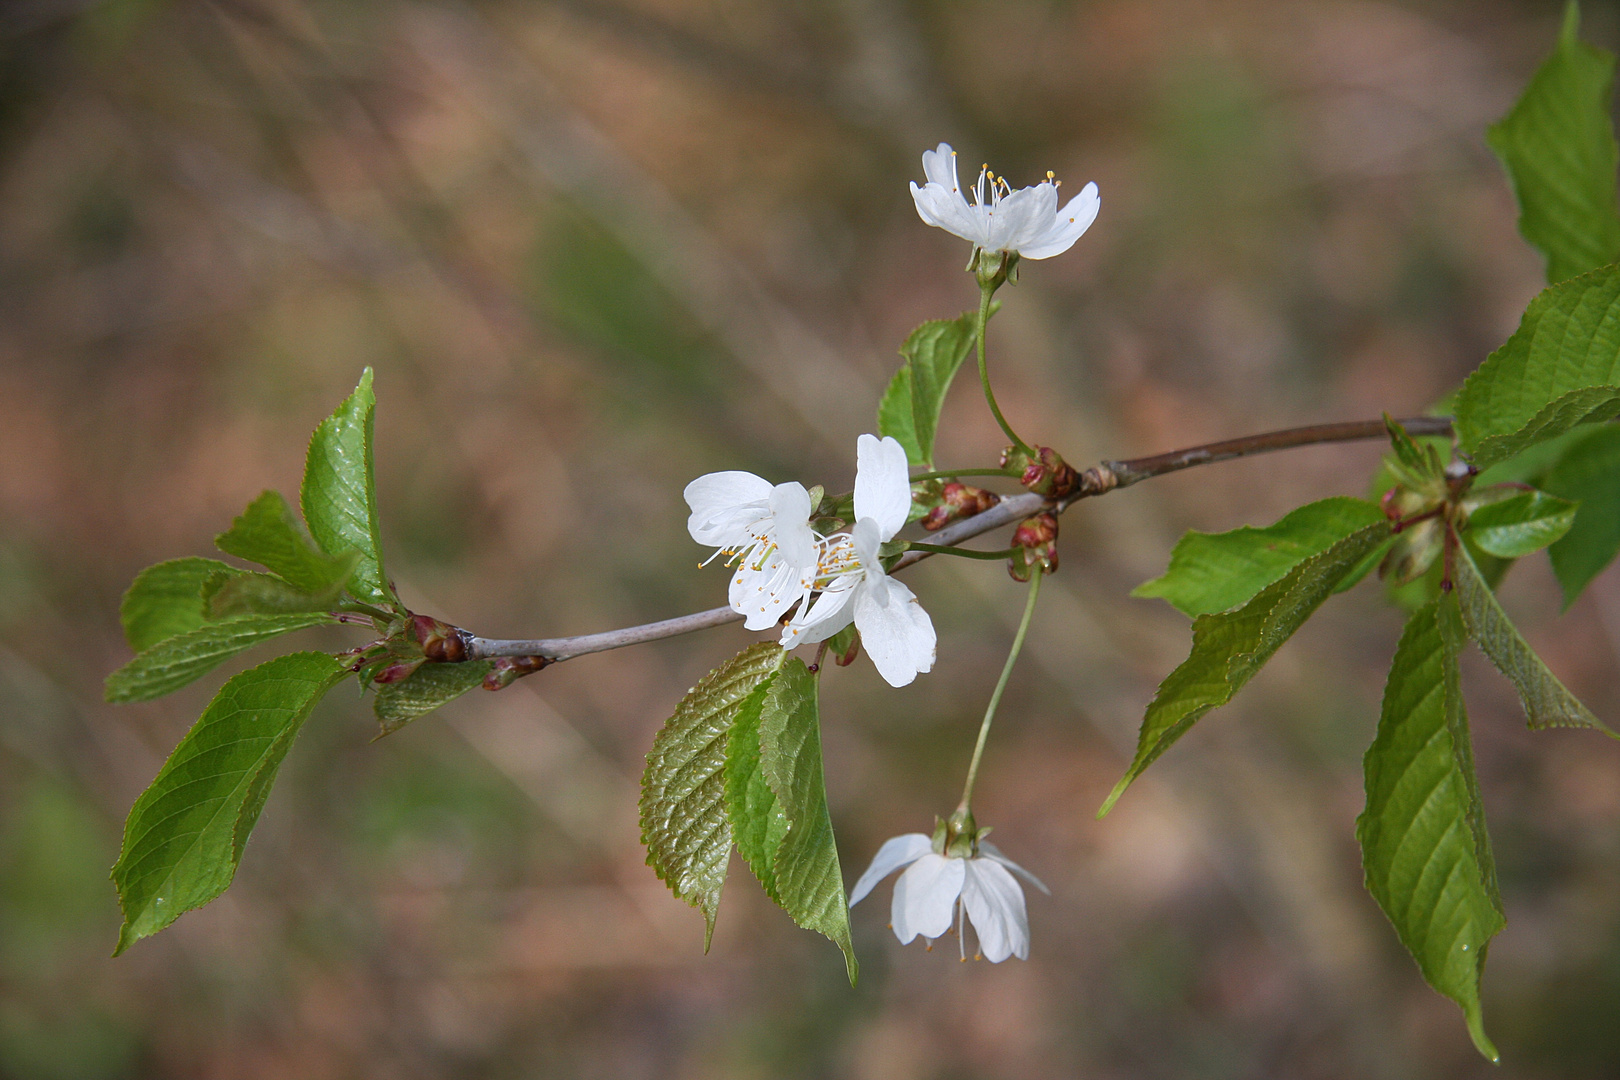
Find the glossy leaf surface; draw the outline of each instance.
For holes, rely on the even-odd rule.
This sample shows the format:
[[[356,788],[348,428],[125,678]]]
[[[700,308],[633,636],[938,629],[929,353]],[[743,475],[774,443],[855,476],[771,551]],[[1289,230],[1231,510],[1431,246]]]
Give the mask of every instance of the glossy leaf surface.
[[[282,615],[247,615],[206,623],[189,632],[162,640],[108,676],[105,683],[105,700],[116,703],[148,700],[165,695],[194,681],[233,655],[283,634],[334,621],[324,611]]]
[[[758,643],[744,650],[709,673],[682,700],[655,739],[642,780],[640,822],[648,863],[678,897],[701,910],[706,920],[705,948],[711,939],[732,842],[732,831],[727,808],[725,766],[730,730],[745,699],[781,667],[783,652],[775,643]]]
[[[1209,711],[1228,702],[1353,571],[1388,538],[1389,526],[1382,522],[1364,527],[1304,561],[1234,611],[1203,615],[1194,620],[1192,654],[1162,682],[1144,717],[1134,759],[1099,811],[1104,816],[1136,777]]]
[[[1499,1055],[1484,1031],[1479,984],[1489,943],[1505,924],[1473,761],[1466,713],[1460,691],[1457,659],[1465,637],[1455,598],[1447,594],[1413,614],[1398,646],[1387,683],[1377,734],[1364,759],[1367,803],[1356,824],[1369,891],[1382,908],[1430,985],[1462,1006],[1475,1046],[1493,1062]]]
[[[1334,497],[1300,507],[1266,528],[1245,527],[1219,534],[1188,532],[1176,543],[1166,574],[1136,587],[1131,596],[1163,598],[1190,617],[1227,610],[1245,602],[1301,562],[1360,529],[1385,520],[1379,507],[1360,498]]]
[[[287,654],[239,674],[226,683],[133,806],[126,823],[122,852],[113,873],[124,915],[117,951],[166,927],[186,911],[202,906],[223,892],[233,879],[246,840],[258,817],[278,769],[304,720],[323,695],[347,673],[344,664],[324,653]]]
[[[356,597],[370,604],[389,605],[395,602],[384,572],[376,506],[373,452],[375,400],[372,389],[372,371],[366,368],[354,392],[314,432],[309,446],[301,495],[302,510],[310,532],[323,551],[332,556],[355,550],[360,558],[348,585]]]
[[[1487,132],[1487,140],[1507,170],[1521,209],[1520,232],[1547,257],[1547,281],[1556,283],[1620,259],[1620,214],[1616,193],[1617,150],[1611,115],[1615,59],[1612,54],[1578,41],[1579,11],[1575,2],[1567,5],[1562,32],[1554,53],[1544,62],[1513,109]]]

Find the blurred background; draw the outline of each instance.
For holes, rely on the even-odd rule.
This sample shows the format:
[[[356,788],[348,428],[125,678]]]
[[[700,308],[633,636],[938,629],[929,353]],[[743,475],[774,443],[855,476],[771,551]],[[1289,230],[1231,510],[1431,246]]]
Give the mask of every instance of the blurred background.
[[[905,186],[940,139],[1024,185],[1045,175],[1101,185],[1101,219],[1068,255],[1027,265],[990,334],[1002,405],[1020,430],[1083,464],[1283,426],[1422,410],[1507,337],[1542,278],[1541,259],[1517,237],[1511,192],[1482,139],[1554,42],[1560,4],[1528,1],[1098,0],[530,0],[432,4],[385,0],[11,0],[0,8],[0,1076],[21,1078],[522,1077],[1614,1077],[1620,1069],[1620,747],[1587,732],[1528,733],[1509,686],[1473,654],[1464,673],[1509,922],[1485,976],[1487,1020],[1506,1058],[1497,1071],[1473,1054],[1457,1009],[1427,989],[1363,887],[1352,823],[1398,617],[1372,583],[1331,602],[1234,705],[1204,720],[1099,824],[1092,814],[1124,766],[1144,704],[1189,643],[1185,619],[1127,591],[1160,571],[1179,533],[1267,523],[1304,500],[1365,491],[1377,446],[1322,447],[1182,473],[1076,508],[979,783],[979,820],[1054,892],[1031,896],[1032,958],[993,966],[893,941],[886,884],[853,914],[863,979],[852,992],[833,946],[793,926],[735,861],[711,955],[702,955],[702,922],[644,867],[634,808],[643,753],[682,692],[750,638],[737,627],[568,663],[495,695],[477,693],[375,744],[368,702],[339,691],[304,729],[228,895],[115,960],[114,862],[125,812],[224,675],[145,706],[102,705],[100,679],[129,656],[116,618],[120,593],[143,565],[197,553],[264,487],[295,493],[308,431],[374,365],[380,500],[389,566],[412,605],[491,636],[579,634],[714,606],[725,577],[685,535],[681,486],[701,472],[730,467],[842,488],[908,329],[975,304],[965,243],[919,223]],[[933,559],[910,576],[942,635],[935,672],[894,692],[862,661],[823,680],[828,786],[848,881],[883,840],[949,811],[1024,594],[997,565]],[[1564,616],[1544,558],[1514,570],[1503,599],[1553,666],[1601,716],[1620,717],[1620,574],[1609,572]],[[993,461],[1001,438],[966,378],[950,400],[939,459],[964,467]],[[1620,46],[1620,13],[1588,3],[1585,37]],[[304,647],[358,644],[336,630]]]

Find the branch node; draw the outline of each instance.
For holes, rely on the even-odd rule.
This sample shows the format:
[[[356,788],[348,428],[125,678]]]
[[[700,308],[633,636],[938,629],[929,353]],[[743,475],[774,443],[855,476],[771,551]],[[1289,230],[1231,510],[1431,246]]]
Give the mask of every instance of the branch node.
[[[1121,485],[1119,476],[1116,469],[1119,463],[1110,461],[1104,461],[1083,471],[1080,478],[1079,493],[1082,497],[1096,496],[1108,493]]]

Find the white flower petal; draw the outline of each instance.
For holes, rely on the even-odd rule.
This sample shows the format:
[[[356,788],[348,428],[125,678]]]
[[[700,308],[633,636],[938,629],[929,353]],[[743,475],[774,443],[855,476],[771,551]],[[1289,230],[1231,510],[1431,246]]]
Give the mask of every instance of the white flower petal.
[[[894,837],[886,841],[879,849],[871,863],[858,880],[850,893],[849,905],[852,907],[867,895],[884,878],[894,871],[913,862],[931,851],[931,837],[920,833],[911,833]]]
[[[978,936],[981,954],[992,963],[999,963],[1012,954],[1027,960],[1029,945],[1029,930],[1023,893],[1014,878],[998,861],[977,858],[965,861],[965,873],[961,890],[962,902]]]
[[[895,884],[891,909],[892,926],[901,944],[909,943],[919,934],[928,938],[941,937],[951,926],[955,903],[963,888],[965,860],[929,852],[916,860],[900,877]]]
[[[837,634],[854,620],[854,611],[851,603],[857,586],[845,580],[826,589],[784,629],[780,642],[782,648],[790,650],[802,644],[818,643]]]
[[[986,210],[989,223],[989,238],[986,247],[990,250],[1016,250],[1022,238],[1034,236],[1049,225],[1056,205],[1055,192],[1046,200],[1041,199],[1040,187],[1051,189],[1051,185],[1041,185],[1036,187],[1017,189]],[[1043,208],[1046,213],[1037,219]]]
[[[930,619],[910,589],[896,579],[880,573],[874,575],[869,572],[867,579],[857,588],[854,600],[854,620],[860,631],[863,646],[884,680],[894,687],[909,685],[918,674],[931,670],[935,659],[936,635]]]
[[[773,551],[755,563],[745,562],[734,571],[728,591],[728,598],[731,608],[745,616],[745,628],[755,631],[767,629],[775,625],[786,610],[811,592],[813,570],[795,568],[783,558],[779,551]]]
[[[752,542],[746,530],[747,525],[765,515],[772,487],[768,481],[749,472],[728,471],[705,474],[687,485],[683,494],[691,510],[688,527],[693,539],[703,545],[721,547],[739,546]]]
[[[854,491],[854,512],[857,519],[871,518],[877,523],[881,541],[888,541],[905,525],[911,505],[910,481],[906,453],[900,443],[892,437],[879,438],[864,433],[857,439],[857,470]]]
[[[802,484],[791,482],[773,487],[768,500],[775,530],[775,541],[785,560],[792,566],[802,569],[812,569],[816,566],[818,553],[814,533],[809,524],[811,505],[809,494]]]
[[[957,179],[956,156],[949,143],[942,141],[934,151],[925,151],[922,155],[923,168],[928,182],[939,185],[951,192],[959,192],[959,185]]]
[[[983,237],[984,230],[983,217],[977,208],[971,206],[960,192],[953,192],[940,185],[931,183],[919,188],[913,181],[911,189],[919,215],[926,224],[941,228],[971,242],[978,243]]]
[[[862,578],[881,577],[885,575],[879,555],[881,541],[880,528],[875,520],[869,517],[859,519],[848,535],[850,545],[854,551]]]
[[[1100,197],[1095,183],[1089,183],[1057,213],[1048,232],[1020,248],[1022,258],[1037,260],[1047,258],[1066,252],[1087,230],[1095,220],[1100,209]]]
[[[985,856],[1001,864],[1014,873],[1024,878],[1046,895],[1051,895],[1050,889],[1036,876],[1018,864],[1009,859],[993,843],[980,839],[978,846],[981,853]]]
[[[952,226],[955,219],[955,215],[948,192],[935,183],[921,186],[911,181],[910,188],[918,214],[926,224],[955,232]]]
[[[1052,183],[1044,182],[1015,192],[1001,203],[1001,209],[1004,216],[1002,227],[1007,230],[1006,249],[1019,250],[1051,231],[1055,222],[1058,203],[1057,187]]]

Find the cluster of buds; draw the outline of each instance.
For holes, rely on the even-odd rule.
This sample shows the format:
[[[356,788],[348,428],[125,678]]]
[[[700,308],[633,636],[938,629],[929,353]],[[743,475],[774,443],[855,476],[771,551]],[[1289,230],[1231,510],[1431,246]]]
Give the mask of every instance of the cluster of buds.
[[[359,657],[352,668],[375,684],[384,685],[403,682],[428,663],[463,663],[472,658],[472,637],[467,631],[426,615],[410,613],[390,625],[388,637],[352,652]],[[500,690],[517,679],[540,670],[553,661],[540,655],[495,658],[482,684],[487,690]]]
[[[437,662],[459,663],[468,660],[470,653],[470,636],[466,631],[426,615],[412,614],[409,628],[410,637],[419,645],[425,658]]]
[[[1081,486],[1081,475],[1051,447],[1035,447],[1032,453],[1010,446],[1002,451],[1001,462],[1003,467],[1021,470],[1019,481],[1027,490],[1041,495],[1048,500],[1061,500],[1075,493]]]
[[[426,662],[462,662],[468,659],[470,636],[467,632],[430,616],[409,613],[402,622],[394,623],[387,638],[359,651],[364,658],[357,663],[355,670],[369,669],[371,681],[381,686],[406,680]]]
[[[1424,575],[1451,543],[1455,529],[1465,523],[1469,514],[1479,506],[1514,494],[1513,488],[1496,486],[1477,492],[1469,492],[1478,470],[1465,461],[1455,460],[1446,464],[1437,475],[1421,477],[1402,476],[1405,481],[1386,491],[1379,502],[1397,538],[1378,568],[1380,576],[1397,584],[1406,584]],[[1450,588],[1449,563],[1441,588]]]
[[[1028,582],[1033,572],[1053,573],[1058,567],[1057,539],[1058,533],[1058,520],[1055,514],[1043,511],[1023,521],[1013,535],[1014,553],[1008,563],[1009,575],[1021,582]]]
[[[992,492],[955,481],[944,483],[939,489],[936,496],[938,500],[921,520],[922,527],[929,532],[936,531],[952,521],[962,518],[972,517],[984,512],[999,502],[999,496]]]

